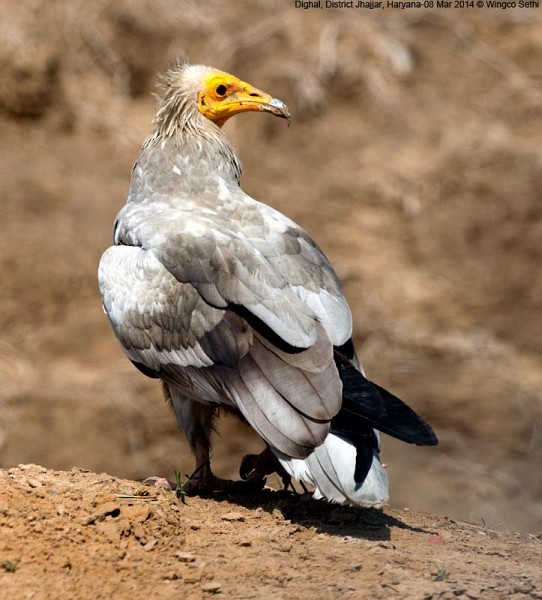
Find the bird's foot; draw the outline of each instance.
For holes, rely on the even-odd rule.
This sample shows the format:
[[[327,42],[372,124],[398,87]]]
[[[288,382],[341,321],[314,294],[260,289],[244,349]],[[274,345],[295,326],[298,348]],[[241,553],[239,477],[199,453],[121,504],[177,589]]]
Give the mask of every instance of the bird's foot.
[[[204,475],[193,474],[183,485],[183,491],[189,495],[203,495],[217,493],[226,492],[230,489],[233,482],[228,480],[217,477],[214,474],[211,473]]]
[[[149,477],[143,480],[144,485],[148,485],[154,487],[174,491],[179,494],[194,495],[224,492],[228,490],[234,482],[216,477],[215,475],[209,472],[204,475],[199,475],[197,470],[193,475],[189,477],[184,481],[179,477],[176,483],[163,477]]]
[[[212,472],[210,466],[210,461],[206,460],[197,467],[183,487],[185,493],[189,495],[209,495],[219,493],[224,493],[245,495],[256,492],[262,489],[266,482],[266,478],[253,478],[249,481],[235,481],[222,479],[215,476]]]
[[[240,471],[241,478],[247,482],[261,480],[265,480],[265,476],[275,473],[280,477],[285,490],[289,488],[295,491],[292,485],[291,477],[286,471],[277,458],[267,446],[266,449],[257,455],[251,454],[245,455],[241,462]]]
[[[243,495],[256,492],[262,489],[265,484],[266,479],[260,480],[238,481],[222,479],[212,474],[204,477],[196,475],[190,478],[183,486],[184,493],[188,495],[210,495],[224,493],[239,494]]]
[[[197,470],[193,475],[183,482],[179,480],[177,483],[169,480],[163,477],[149,477],[144,480],[142,484],[176,492],[179,497],[187,495],[190,496],[203,496],[224,493],[240,494],[242,495],[256,492],[261,490],[264,486],[266,482],[266,478],[260,478],[252,477],[248,480],[236,481],[223,479],[218,477],[211,473],[199,475]]]

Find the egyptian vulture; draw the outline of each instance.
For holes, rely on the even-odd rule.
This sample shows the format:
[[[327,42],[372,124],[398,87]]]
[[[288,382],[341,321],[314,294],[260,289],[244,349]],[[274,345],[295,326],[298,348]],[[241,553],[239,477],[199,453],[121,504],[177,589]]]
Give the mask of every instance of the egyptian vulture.
[[[99,282],[105,312],[125,354],[145,375],[162,380],[164,391],[195,456],[196,468],[185,489],[193,493],[230,489],[231,483],[214,476],[210,466],[210,439],[218,409],[225,408],[247,421],[267,445],[261,454],[244,457],[240,472],[247,485],[263,485],[265,475],[277,471],[287,483],[289,476],[313,484],[315,497],[367,506],[383,505],[388,499],[388,480],[379,458],[379,431],[416,445],[433,445],[438,442],[430,426],[393,394],[366,379],[352,344],[352,316],[338,278],[326,256],[306,232],[286,216],[248,196],[240,187],[241,164],[221,127],[233,115],[247,111],[261,111],[290,120],[287,105],[234,76],[210,67],[183,65],[173,67],[162,79],[163,96],[156,114],[153,133],[142,146],[133,171],[128,199],[114,223],[114,245],[105,251],[99,264]]]

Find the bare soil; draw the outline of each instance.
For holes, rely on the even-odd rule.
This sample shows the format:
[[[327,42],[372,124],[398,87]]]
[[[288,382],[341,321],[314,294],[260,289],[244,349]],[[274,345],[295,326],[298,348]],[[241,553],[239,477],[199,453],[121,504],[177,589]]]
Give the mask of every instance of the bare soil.
[[[29,599],[170,598],[200,599],[214,596],[241,599],[413,598],[418,599],[515,599],[542,598],[542,543],[533,537],[508,534],[413,510],[379,510],[336,506],[306,497],[266,489],[252,497],[187,498],[183,504],[173,493],[142,486],[136,482],[76,469],[67,472],[51,471],[33,464],[0,471],[0,597]]]

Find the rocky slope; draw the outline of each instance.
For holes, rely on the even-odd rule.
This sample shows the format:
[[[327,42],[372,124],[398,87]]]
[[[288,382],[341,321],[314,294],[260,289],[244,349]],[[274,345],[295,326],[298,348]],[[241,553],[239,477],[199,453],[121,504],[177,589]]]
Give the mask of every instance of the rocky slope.
[[[139,483],[76,469],[65,472],[48,470],[33,464],[0,471],[0,598],[65,599],[112,598],[136,600],[177,598],[198,599],[214,596],[240,599],[324,599],[345,598],[460,599],[464,600],[512,598],[516,600],[542,598],[542,542],[535,537],[508,534],[409,509],[380,511],[337,506],[267,489],[252,497],[187,498],[183,504],[173,493],[145,487]]]

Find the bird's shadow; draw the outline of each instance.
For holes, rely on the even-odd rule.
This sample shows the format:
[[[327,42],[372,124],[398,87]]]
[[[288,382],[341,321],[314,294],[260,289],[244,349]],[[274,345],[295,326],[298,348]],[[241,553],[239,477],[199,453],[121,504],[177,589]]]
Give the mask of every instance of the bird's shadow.
[[[391,537],[391,528],[405,529],[417,533],[430,534],[435,533],[419,527],[412,526],[395,517],[387,514],[381,509],[331,504],[325,501],[313,499],[310,494],[297,494],[289,491],[266,489],[249,494],[237,493],[223,493],[210,495],[216,502],[222,502],[255,510],[260,508],[269,513],[278,510],[283,516],[285,520],[305,528],[314,528],[319,533],[324,533],[335,536],[363,539],[371,541],[389,541]]]

